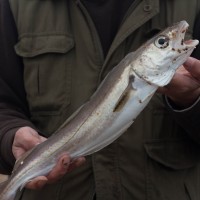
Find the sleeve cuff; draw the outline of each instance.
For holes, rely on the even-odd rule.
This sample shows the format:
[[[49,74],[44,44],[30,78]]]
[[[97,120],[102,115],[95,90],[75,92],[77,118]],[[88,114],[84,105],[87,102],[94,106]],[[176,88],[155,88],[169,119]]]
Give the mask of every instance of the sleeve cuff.
[[[15,160],[14,156],[12,152],[12,146],[14,138],[16,131],[20,128],[16,128],[9,130],[6,135],[1,140],[1,144],[0,148],[1,154],[1,162],[2,166],[1,173],[6,174],[10,173],[15,162]]]
[[[193,107],[194,109],[199,102],[200,100],[200,97],[190,106],[186,108],[182,108],[176,105],[171,101],[170,100],[166,95],[165,97],[165,101],[169,109],[170,109],[174,112],[181,113],[187,112],[191,110],[193,110]]]

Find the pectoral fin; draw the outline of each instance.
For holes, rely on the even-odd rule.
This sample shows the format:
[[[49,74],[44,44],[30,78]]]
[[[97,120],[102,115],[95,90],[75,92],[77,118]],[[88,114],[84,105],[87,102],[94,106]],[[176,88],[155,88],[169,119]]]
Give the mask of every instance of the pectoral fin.
[[[135,78],[133,75],[129,77],[129,83],[127,87],[122,94],[119,99],[113,111],[114,112],[120,112],[123,108],[128,100],[129,100],[130,94],[133,90],[134,90],[132,86],[132,82],[133,82]]]

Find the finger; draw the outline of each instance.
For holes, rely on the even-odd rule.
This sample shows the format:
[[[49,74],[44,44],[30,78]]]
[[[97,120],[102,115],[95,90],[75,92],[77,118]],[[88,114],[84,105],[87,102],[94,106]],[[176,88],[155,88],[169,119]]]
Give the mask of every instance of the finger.
[[[33,147],[37,144],[41,142],[40,141],[38,133],[34,130],[28,127],[23,127],[21,128],[16,132],[15,136],[14,145],[18,147],[22,147],[26,150],[27,148],[27,150]]]
[[[190,72],[192,76],[196,78],[196,79],[200,81],[200,60],[198,60],[192,57],[189,57],[185,63],[184,62],[184,67]]]
[[[30,147],[32,148],[37,145],[41,143],[47,139],[42,136],[38,134],[38,132],[31,128],[27,127],[28,128],[27,133],[28,131],[29,135],[26,133],[27,138],[28,136],[27,140],[28,148]]]
[[[177,69],[176,73],[184,75],[188,75],[189,73],[187,69],[186,71],[186,69],[183,65],[181,66]]]
[[[168,95],[171,91],[173,91],[174,88],[180,88],[181,85],[181,88],[183,88],[185,84],[182,82],[185,81],[183,82],[187,81],[182,79],[182,75],[178,74],[180,73],[175,73],[173,78],[172,79],[169,84],[163,87],[158,88],[158,90],[157,91],[162,94]]]
[[[30,189],[34,189],[34,190],[43,188],[47,183],[48,181],[47,177],[43,176],[39,176],[35,178],[26,184],[26,188]]]
[[[47,140],[48,139],[42,136],[39,136],[40,143],[41,143]]]
[[[62,154],[59,159],[57,164],[56,165],[48,175],[47,177],[49,181],[48,182],[48,183],[52,183],[55,182],[60,179],[67,173],[69,166],[70,162],[70,158],[68,154]]]
[[[84,164],[86,160],[85,157],[82,157],[78,158],[72,161],[68,169],[68,173],[69,172],[78,167]]]

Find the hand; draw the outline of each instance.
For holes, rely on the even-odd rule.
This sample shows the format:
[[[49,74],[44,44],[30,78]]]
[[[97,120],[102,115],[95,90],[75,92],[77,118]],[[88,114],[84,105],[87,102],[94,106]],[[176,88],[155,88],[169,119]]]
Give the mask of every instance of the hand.
[[[190,57],[189,57],[185,63],[178,69],[171,81],[167,86],[158,89],[158,92],[164,94],[170,98],[173,102],[179,106],[183,107],[187,107],[192,105],[197,99],[200,95],[200,61],[194,58]]]
[[[82,157],[72,161],[67,153],[63,153],[60,157],[57,164],[47,176],[39,176],[35,178],[28,183],[26,184],[26,188],[33,189],[39,189],[43,187],[43,186],[47,184],[56,182],[58,180],[63,177],[63,175],[84,163],[85,159],[85,158]],[[18,159],[26,152],[35,146],[42,142],[46,140],[47,139],[41,136],[33,129],[29,127],[22,127],[16,132],[12,148],[13,153],[16,159]]]

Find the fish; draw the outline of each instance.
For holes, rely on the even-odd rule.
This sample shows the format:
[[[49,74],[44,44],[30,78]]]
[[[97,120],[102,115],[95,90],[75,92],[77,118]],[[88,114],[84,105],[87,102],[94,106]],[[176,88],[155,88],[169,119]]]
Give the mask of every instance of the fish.
[[[68,119],[61,126],[54,134],[41,144],[39,144],[23,156],[17,161],[9,178],[0,187],[0,200],[13,200],[18,190],[22,190],[29,181],[38,176],[47,175],[57,163],[59,157],[63,152],[67,152],[72,159],[93,154],[110,144],[119,137],[129,128],[136,118],[146,106],[159,87],[163,87],[169,83],[176,71],[187,59],[198,44],[198,40],[184,40],[189,24],[183,20],[167,28],[145,43],[135,51],[127,54],[108,74],[88,101],[82,106]]]

